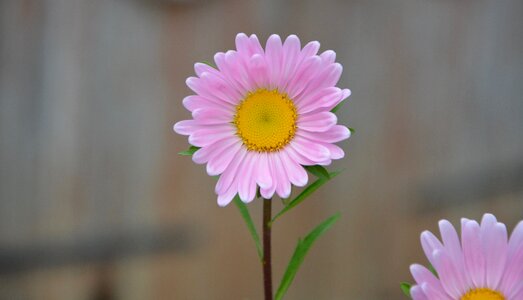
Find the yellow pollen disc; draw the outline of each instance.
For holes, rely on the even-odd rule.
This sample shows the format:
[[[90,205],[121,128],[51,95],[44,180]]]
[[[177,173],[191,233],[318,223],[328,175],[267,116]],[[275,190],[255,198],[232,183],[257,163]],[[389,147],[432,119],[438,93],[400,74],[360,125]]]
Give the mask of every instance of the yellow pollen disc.
[[[479,288],[477,289],[471,290],[461,297],[461,300],[505,300],[505,298],[500,292],[496,291],[486,288]]]
[[[288,144],[294,137],[297,127],[296,123],[297,119],[297,110],[292,101],[286,94],[273,90],[259,89],[252,93],[249,93],[241,103],[236,108],[236,112],[233,123],[237,129],[237,134],[249,150],[253,151],[264,152],[278,151]]]

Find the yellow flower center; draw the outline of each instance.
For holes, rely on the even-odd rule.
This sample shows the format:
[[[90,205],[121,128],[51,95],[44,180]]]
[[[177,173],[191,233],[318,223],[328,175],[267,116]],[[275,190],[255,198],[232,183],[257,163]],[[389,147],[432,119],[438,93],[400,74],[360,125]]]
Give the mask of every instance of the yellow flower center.
[[[250,151],[267,152],[282,150],[294,137],[297,127],[296,123],[297,119],[297,111],[292,100],[286,94],[273,90],[259,89],[252,93],[249,93],[241,103],[236,108],[236,112],[233,123],[237,129],[237,134]]]
[[[505,298],[500,292],[496,291],[486,288],[477,288],[479,289],[475,289],[471,290],[461,297],[461,300],[505,300]]]

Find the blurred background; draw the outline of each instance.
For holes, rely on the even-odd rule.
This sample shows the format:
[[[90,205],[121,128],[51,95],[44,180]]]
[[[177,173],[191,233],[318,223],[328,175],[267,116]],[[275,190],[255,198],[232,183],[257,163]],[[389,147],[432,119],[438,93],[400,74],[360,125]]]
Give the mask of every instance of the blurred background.
[[[313,247],[287,295],[287,299],[404,299],[398,283],[412,280],[407,267],[414,262],[425,263],[418,236],[425,229],[437,232],[437,221],[445,217],[458,226],[460,217],[480,218],[484,212],[492,212],[511,229],[523,215],[523,1],[453,0],[342,1],[164,0],[0,0],[0,299],[262,299],[261,270],[253,243],[235,206],[217,207],[213,179],[188,158],[176,154],[188,147],[186,139],[171,132],[175,121],[190,117],[180,101],[191,92],[184,84],[196,61],[211,61],[215,52],[232,49],[236,32],[256,33],[263,42],[271,33],[299,35],[303,43],[320,40],[323,50],[334,49],[345,70],[339,85],[354,92],[339,113],[340,122],[356,129],[354,136],[341,144],[348,155],[329,168],[345,171],[275,225],[273,246],[276,286],[298,238],[338,210],[343,218]],[[261,202],[249,205],[257,225],[261,222]]]

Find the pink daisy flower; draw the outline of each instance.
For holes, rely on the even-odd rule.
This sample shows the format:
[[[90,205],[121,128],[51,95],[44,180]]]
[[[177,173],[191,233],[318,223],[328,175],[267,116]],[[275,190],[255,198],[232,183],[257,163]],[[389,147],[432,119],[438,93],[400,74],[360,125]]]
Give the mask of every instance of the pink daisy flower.
[[[443,244],[431,232],[426,231],[421,234],[421,243],[426,256],[437,272],[438,277],[421,265],[415,264],[411,266],[410,270],[417,284],[410,289],[411,295],[414,300],[517,300],[523,300],[523,221],[516,226],[509,241],[507,237],[507,229],[503,223],[499,223],[493,215],[485,214],[480,224],[473,220],[461,219],[461,242],[453,226],[446,220],[440,220],[439,225]]]
[[[278,35],[271,35],[264,50],[255,35],[247,36],[241,33],[236,36],[236,49],[214,55],[214,59],[217,69],[202,63],[195,63],[196,77],[187,78],[186,84],[196,93],[183,99],[183,104],[192,114],[193,119],[181,121],[173,125],[177,134],[188,135],[189,144],[201,148],[193,154],[193,162],[206,165],[207,173],[212,176],[221,175],[215,187],[219,206],[226,206],[237,193],[243,202],[250,202],[255,198],[257,185],[263,198],[271,198],[275,193],[284,199],[290,195],[291,185],[304,186],[308,181],[308,176],[303,166],[312,165],[329,165],[332,160],[342,158],[345,152],[334,143],[350,138],[350,131],[345,126],[337,125],[337,116],[330,110],[350,95],[350,90],[335,87],[342,73],[342,66],[335,62],[335,53],[329,50],[318,55],[319,42],[310,42],[301,49],[300,40],[294,35],[288,36],[283,44]]]

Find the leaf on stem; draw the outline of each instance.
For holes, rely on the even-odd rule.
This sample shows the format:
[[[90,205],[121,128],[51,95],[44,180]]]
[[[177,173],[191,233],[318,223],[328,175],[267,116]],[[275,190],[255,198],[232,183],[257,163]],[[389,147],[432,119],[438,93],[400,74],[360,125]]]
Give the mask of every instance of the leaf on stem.
[[[409,297],[409,298],[411,297],[410,290],[412,285],[411,284],[406,282],[402,282],[400,285],[401,289],[405,295]]]
[[[182,151],[178,153],[179,155],[186,156],[192,156],[196,151],[200,149],[199,147],[193,146],[191,145],[188,150]]]
[[[428,269],[437,277],[439,278],[439,276],[436,270],[433,266],[433,265],[429,263]]]
[[[334,107],[331,111],[333,113],[335,113],[343,106],[346,101],[343,101],[341,102]]]
[[[201,62],[213,68],[217,69],[215,65],[212,63],[208,61],[203,61]]]
[[[296,275],[296,274],[304,259],[309,250],[318,237],[325,233],[337,220],[341,215],[337,213],[324,221],[315,228],[303,239],[299,239],[296,248],[284,274],[275,296],[275,300],[281,300],[287,291]]]
[[[233,201],[238,208],[247,226],[248,230],[252,237],[255,243],[257,252],[260,260],[263,260],[263,254],[261,246],[260,239],[247,207],[244,202],[242,202],[238,195],[236,195],[233,200]]]
[[[319,165],[314,165],[312,166],[304,166],[305,169],[312,174],[319,178],[328,179],[330,179],[330,177],[329,173],[323,166]]]
[[[295,207],[302,202],[315,191],[324,184],[328,182],[328,181],[336,176],[342,172],[340,171],[337,171],[328,173],[329,177],[328,179],[324,178],[320,178],[308,186],[297,196],[292,200],[278,213],[274,217],[270,223],[272,225],[275,221],[277,219],[290,210]]]

